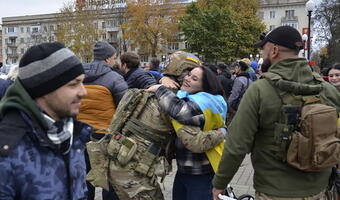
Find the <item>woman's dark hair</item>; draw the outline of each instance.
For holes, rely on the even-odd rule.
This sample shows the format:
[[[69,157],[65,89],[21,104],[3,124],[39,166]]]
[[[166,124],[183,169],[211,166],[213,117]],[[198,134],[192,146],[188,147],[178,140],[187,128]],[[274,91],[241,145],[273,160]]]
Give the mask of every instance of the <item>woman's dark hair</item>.
[[[203,91],[214,95],[222,95],[224,98],[225,96],[224,91],[222,86],[217,76],[212,70],[207,67],[203,66],[198,67],[201,68],[203,72],[202,81],[202,85]]]
[[[331,69],[333,69],[340,70],[340,63],[335,63],[333,66],[327,69],[327,76],[328,76]]]
[[[244,62],[243,61],[239,61],[238,64],[238,65],[241,69],[242,71],[246,71],[247,70],[249,66]]]

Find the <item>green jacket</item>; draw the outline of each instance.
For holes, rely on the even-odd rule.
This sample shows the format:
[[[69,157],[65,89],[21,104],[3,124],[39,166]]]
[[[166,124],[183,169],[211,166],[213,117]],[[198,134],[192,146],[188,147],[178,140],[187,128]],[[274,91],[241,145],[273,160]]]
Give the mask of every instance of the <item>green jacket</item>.
[[[254,169],[254,186],[255,190],[272,196],[283,197],[304,197],[317,194],[326,188],[331,171],[331,169],[321,172],[307,173],[294,168],[280,160],[276,158],[272,151],[259,144],[259,138],[263,138],[264,135],[274,137],[274,124],[279,121],[280,110],[282,103],[277,93],[267,80],[262,79],[253,83],[243,96],[238,110],[229,128],[229,133],[227,136],[224,150],[219,168],[213,180],[214,187],[218,189],[224,189],[234,176],[247,153],[251,153],[251,158]],[[314,78],[312,72],[305,59],[298,58],[294,59],[286,59],[279,62],[270,67],[269,72],[280,75],[283,79],[296,82],[311,84],[316,84],[317,82]],[[321,94],[321,99],[327,99],[328,104],[335,106],[340,112],[340,93],[332,86],[328,83],[324,82]]]

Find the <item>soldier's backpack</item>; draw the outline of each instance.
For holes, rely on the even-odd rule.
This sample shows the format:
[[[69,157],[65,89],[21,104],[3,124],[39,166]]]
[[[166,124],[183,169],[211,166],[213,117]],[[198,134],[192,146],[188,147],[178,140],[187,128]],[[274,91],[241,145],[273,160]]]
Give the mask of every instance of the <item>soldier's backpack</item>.
[[[159,108],[158,102],[153,93],[148,93],[141,89],[129,89],[122,98],[116,110],[107,135],[99,141],[95,142],[88,142],[87,149],[90,156],[91,170],[87,178],[93,185],[108,189],[108,177],[114,176],[116,171],[109,170],[109,163],[113,161],[121,168],[125,170],[133,166],[129,166],[130,160],[134,160],[134,167],[135,171],[150,177],[154,176],[163,177],[170,171],[170,167],[163,158],[172,159],[171,150],[173,138],[175,135],[170,120],[167,115],[155,110]],[[137,142],[142,140],[146,141]]]
[[[340,145],[339,130],[337,122],[338,118],[338,113],[334,107],[327,105],[327,99],[320,96],[323,86],[322,82],[316,85],[311,85],[283,80],[280,76],[272,73],[266,73],[264,76],[275,89],[282,102],[280,120],[275,125],[275,137],[278,139],[282,154],[282,160],[292,166],[300,170],[308,172],[315,172],[329,169],[336,164],[340,163]]]

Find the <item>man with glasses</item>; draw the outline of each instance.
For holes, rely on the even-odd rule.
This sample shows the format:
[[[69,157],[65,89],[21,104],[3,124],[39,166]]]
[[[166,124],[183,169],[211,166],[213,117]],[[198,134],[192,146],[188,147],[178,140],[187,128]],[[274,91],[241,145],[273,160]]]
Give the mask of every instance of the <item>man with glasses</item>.
[[[251,153],[252,164],[254,168],[254,186],[256,193],[256,199],[264,200],[269,199],[278,199],[282,200],[289,199],[325,199],[325,193],[331,173],[331,168],[322,171],[314,172],[306,172],[298,169],[288,164],[286,160],[287,156],[283,150],[287,147],[282,134],[284,132],[277,126],[281,119],[284,104],[279,93],[285,90],[276,83],[274,79],[283,80],[290,85],[301,85],[305,86],[307,90],[297,92],[297,96],[306,96],[310,89],[320,86],[319,94],[324,101],[336,108],[339,113],[340,109],[340,94],[329,84],[324,82],[320,76],[312,72],[306,60],[298,57],[299,52],[303,45],[300,33],[294,28],[287,26],[282,26],[275,29],[260,39],[262,40],[254,45],[257,48],[261,48],[264,61],[262,66],[263,78],[253,83],[244,95],[234,118],[229,127],[229,133],[226,138],[221,162],[213,180],[213,200],[219,200],[218,195],[222,193],[229,183],[237,171],[247,153]]]

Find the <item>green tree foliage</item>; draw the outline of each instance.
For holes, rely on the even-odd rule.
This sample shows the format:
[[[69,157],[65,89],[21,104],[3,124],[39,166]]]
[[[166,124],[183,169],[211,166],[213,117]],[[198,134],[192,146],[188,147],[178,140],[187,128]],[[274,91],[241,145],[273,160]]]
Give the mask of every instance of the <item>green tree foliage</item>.
[[[258,40],[260,33],[264,31],[265,26],[261,21],[256,14],[257,13],[258,5],[256,0],[199,0],[198,2],[190,4],[187,8],[186,15],[181,18],[179,27],[185,36],[185,40],[189,42],[189,51],[197,53],[204,56],[205,61],[212,62],[221,61],[230,62],[237,58],[248,57],[251,53],[255,53],[252,44]]]
[[[94,26],[94,21],[100,14],[101,9],[87,9],[85,4],[69,3],[60,9],[60,13],[57,19],[57,25],[56,36],[58,41],[64,44],[74,52],[81,60],[85,62],[89,62],[92,58],[92,48],[94,44],[99,38],[102,32],[95,27]]]
[[[330,67],[335,63],[340,61],[340,4],[339,0],[323,0],[318,6],[312,14],[315,16],[313,17],[314,23],[314,27],[315,35],[317,43],[326,44],[326,48],[327,48],[325,52],[321,58],[321,67],[326,67],[326,68]]]

